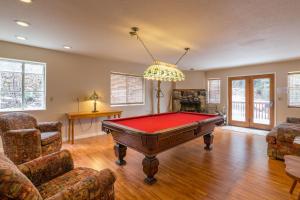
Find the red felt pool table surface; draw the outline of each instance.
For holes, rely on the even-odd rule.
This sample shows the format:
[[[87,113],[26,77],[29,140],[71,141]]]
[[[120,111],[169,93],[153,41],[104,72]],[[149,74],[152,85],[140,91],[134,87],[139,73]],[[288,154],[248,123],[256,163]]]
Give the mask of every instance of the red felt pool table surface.
[[[139,130],[150,133],[152,133],[165,129],[172,128],[189,124],[195,122],[197,122],[211,118],[216,117],[216,115],[212,115],[199,113],[183,112],[177,112],[173,113],[167,113],[156,115],[143,116],[130,118],[117,119],[111,120],[112,122]]]

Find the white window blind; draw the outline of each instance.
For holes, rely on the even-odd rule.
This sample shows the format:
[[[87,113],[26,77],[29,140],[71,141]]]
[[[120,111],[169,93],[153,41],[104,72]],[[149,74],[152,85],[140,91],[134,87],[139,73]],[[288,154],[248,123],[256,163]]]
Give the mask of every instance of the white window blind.
[[[215,104],[219,104],[220,102],[220,79],[209,79],[208,82],[208,103]]]
[[[45,97],[45,64],[26,61],[13,60],[9,59],[0,59],[0,112],[7,111],[37,110],[42,110],[46,108]]]
[[[300,72],[296,73],[289,73],[288,76],[288,105],[292,107],[300,107]]]
[[[111,73],[111,105],[121,105],[140,104],[144,104],[144,80],[142,76],[131,75],[127,74],[115,73]]]

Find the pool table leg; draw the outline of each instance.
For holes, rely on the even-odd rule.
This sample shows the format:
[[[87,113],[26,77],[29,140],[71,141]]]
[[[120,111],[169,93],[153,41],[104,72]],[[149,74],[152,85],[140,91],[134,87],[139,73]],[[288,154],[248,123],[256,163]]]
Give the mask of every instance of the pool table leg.
[[[116,164],[120,165],[124,165],[126,164],[126,160],[125,162],[124,158],[126,155],[126,153],[127,147],[121,144],[117,143],[116,143],[114,147],[114,150],[115,154],[118,159],[117,161],[116,159]]]
[[[214,137],[212,133],[208,134],[207,134],[203,136],[204,140],[204,142],[206,145],[204,148],[204,149],[210,151],[208,150],[212,150],[213,138]]]
[[[144,172],[147,176],[144,180],[144,182],[150,185],[154,184],[157,180],[154,177],[154,176],[158,171],[159,160],[155,157],[157,156],[145,156],[145,157],[142,162]]]

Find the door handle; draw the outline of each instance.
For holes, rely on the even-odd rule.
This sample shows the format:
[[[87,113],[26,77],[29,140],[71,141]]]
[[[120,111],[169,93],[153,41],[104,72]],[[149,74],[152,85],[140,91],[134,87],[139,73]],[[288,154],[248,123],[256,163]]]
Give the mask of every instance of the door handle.
[[[274,101],[270,101],[269,107],[273,107],[274,105]]]

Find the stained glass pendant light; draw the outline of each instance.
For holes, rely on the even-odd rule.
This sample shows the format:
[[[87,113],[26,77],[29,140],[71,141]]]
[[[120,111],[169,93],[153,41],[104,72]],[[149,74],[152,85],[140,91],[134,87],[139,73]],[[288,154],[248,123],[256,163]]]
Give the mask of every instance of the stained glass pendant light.
[[[144,78],[151,80],[166,81],[171,81],[175,82],[178,81],[182,81],[186,78],[185,77],[181,70],[178,69],[176,65],[171,64],[159,61],[154,61],[154,63],[148,67],[146,71],[144,73]]]
[[[144,72],[144,78],[150,80],[157,80],[158,82],[157,86],[158,86],[156,95],[158,100],[157,105],[157,113],[160,113],[160,97],[162,92],[161,91],[160,87],[161,81],[169,81],[173,82],[182,81],[186,78],[185,77],[183,73],[180,69],[177,68],[177,65],[181,59],[185,56],[190,49],[188,48],[183,49],[185,50],[184,54],[179,58],[175,64],[172,64],[164,62],[159,61],[156,59],[154,57],[146,46],[142,39],[141,38],[138,33],[139,29],[138,27],[132,27],[131,30],[130,35],[132,36],[136,36],[152,59],[154,63],[150,65]]]

